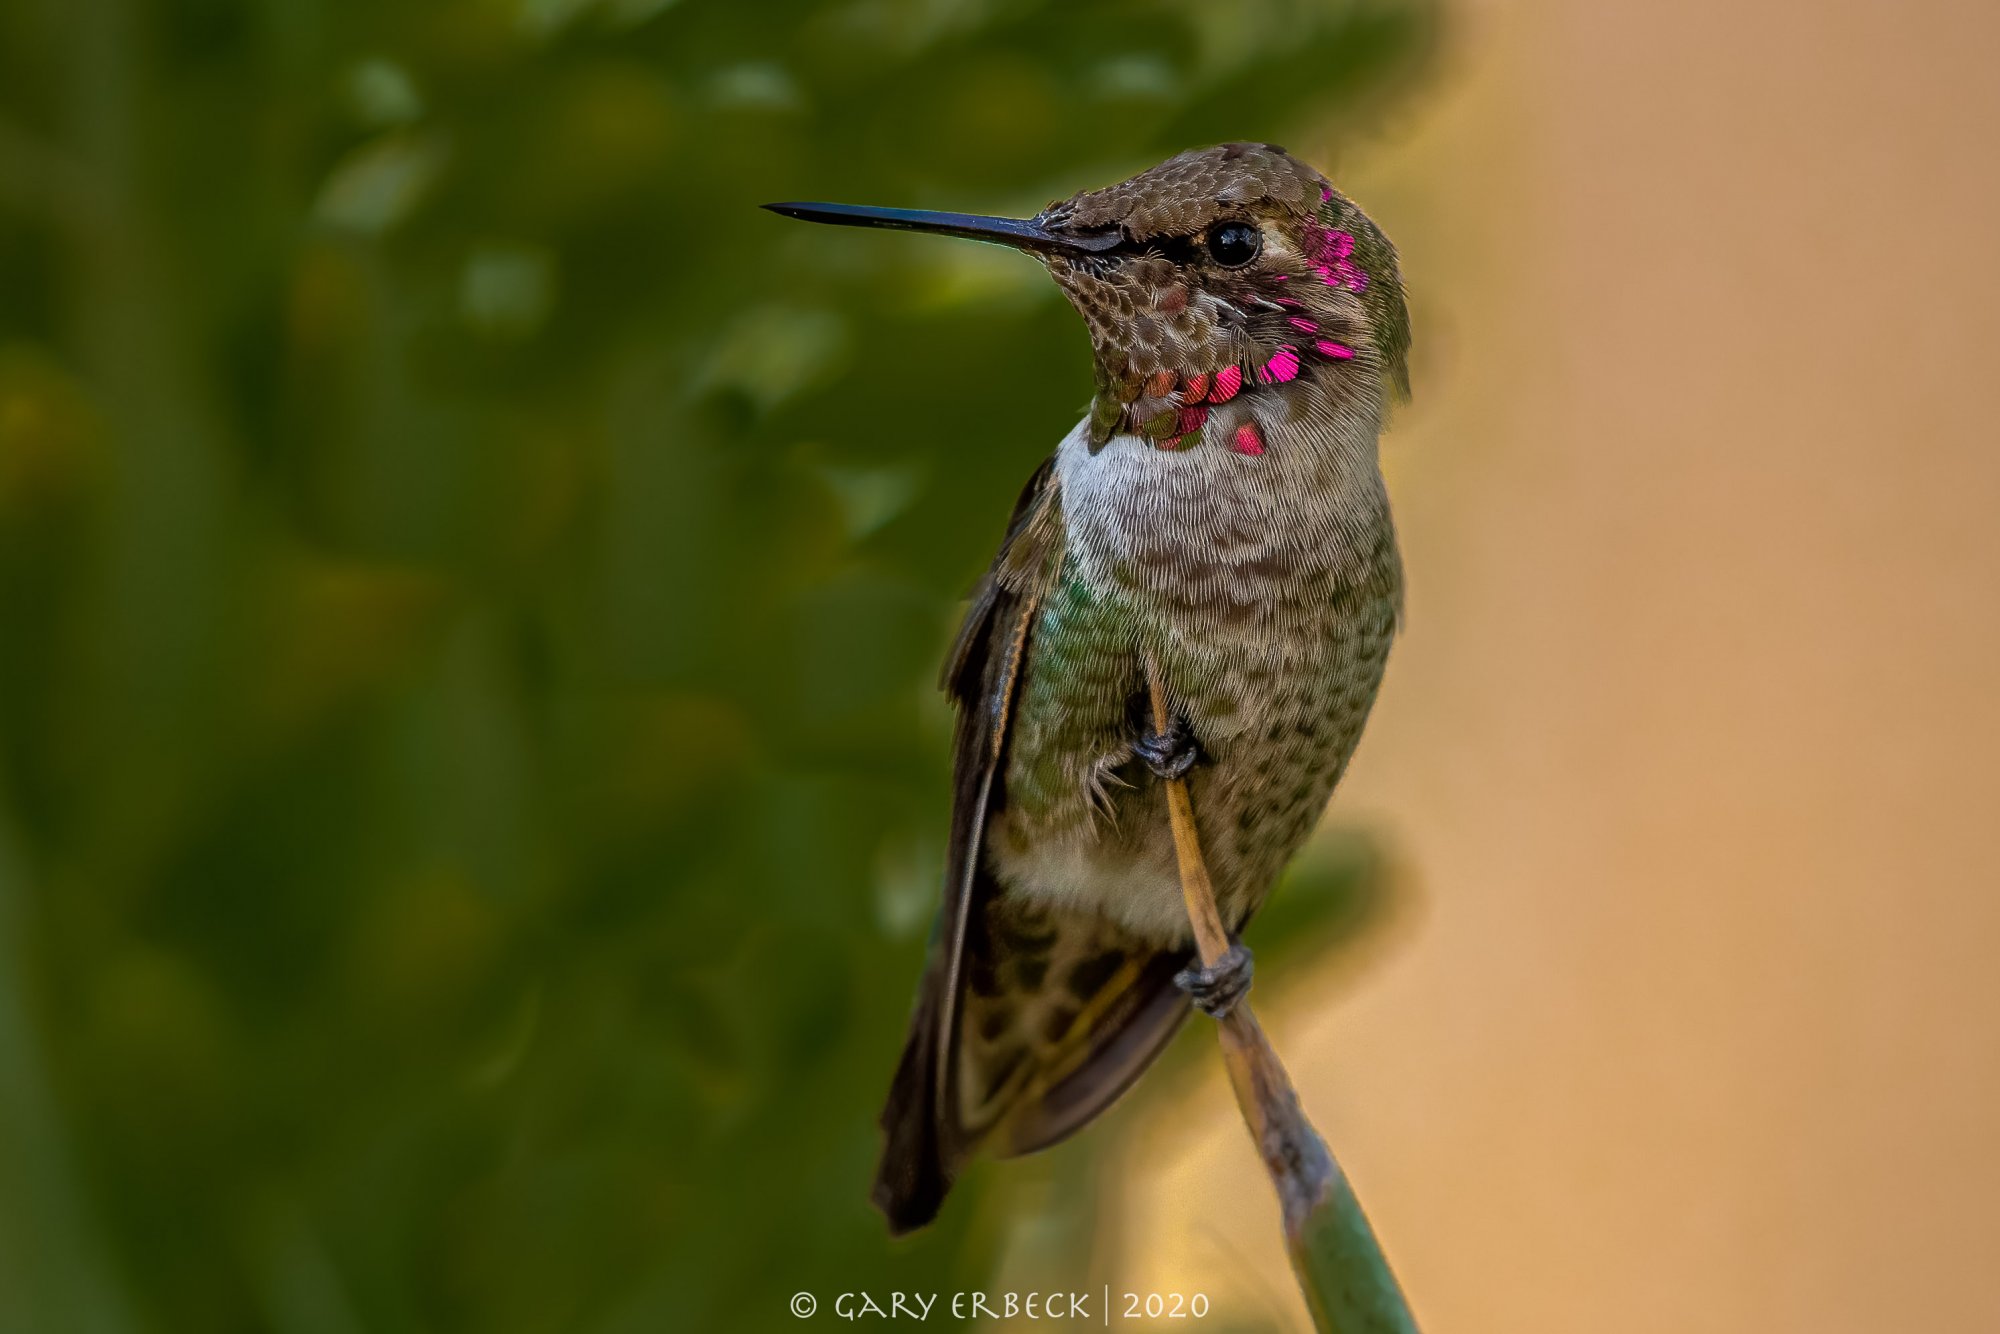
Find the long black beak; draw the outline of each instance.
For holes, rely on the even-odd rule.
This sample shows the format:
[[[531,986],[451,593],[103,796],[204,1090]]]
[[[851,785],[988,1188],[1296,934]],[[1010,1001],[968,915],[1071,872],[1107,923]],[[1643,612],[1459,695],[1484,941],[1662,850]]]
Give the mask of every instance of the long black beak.
[[[1121,244],[1122,236],[1116,230],[1085,233],[1052,231],[1032,221],[960,213],[809,202],[768,203],[761,207],[788,217],[827,224],[907,230],[982,240],[1030,251],[1095,253],[1109,250]]]

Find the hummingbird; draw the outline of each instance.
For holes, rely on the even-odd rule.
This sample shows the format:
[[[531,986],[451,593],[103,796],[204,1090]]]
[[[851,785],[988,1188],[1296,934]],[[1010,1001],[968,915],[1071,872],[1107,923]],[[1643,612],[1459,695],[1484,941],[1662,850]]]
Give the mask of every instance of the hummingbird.
[[[1380,228],[1317,170],[1273,144],[1234,143],[1185,152],[1124,182],[1074,195],[1027,219],[823,203],[767,204],[776,213],[814,222],[923,232],[1000,243],[1037,258],[1085,322],[1094,358],[1092,406],[1026,484],[944,664],[942,686],[955,704],[952,815],[941,906],[906,1040],[881,1119],[885,1142],[872,1195],[894,1234],[930,1223],[972,1153],[1010,1157],[1052,1146],[1096,1117],[1142,1074],[1195,1006],[1220,1019],[1249,988],[1253,959],[1238,937],[1324,809],[1362,734],[1401,617],[1403,574],[1377,447],[1389,404],[1408,393],[1409,320],[1395,250]],[[1184,779],[1231,949],[1212,969],[1198,960],[1178,874],[1164,789]],[[1155,727],[1148,685],[1156,677],[1170,708],[1167,727]]]

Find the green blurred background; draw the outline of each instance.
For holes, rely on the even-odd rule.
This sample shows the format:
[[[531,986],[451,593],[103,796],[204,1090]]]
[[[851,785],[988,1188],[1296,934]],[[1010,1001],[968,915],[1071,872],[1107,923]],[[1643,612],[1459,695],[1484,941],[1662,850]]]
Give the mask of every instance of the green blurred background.
[[[876,1127],[936,896],[946,811],[946,712],[930,683],[958,601],[990,552],[1019,484],[1088,400],[1084,335],[1034,264],[996,248],[807,228],[755,210],[764,199],[823,198],[1024,213],[1198,143],[1253,137],[1324,149],[1423,76],[1436,35],[1430,4],[863,0],[825,5],[654,0],[269,0],[0,0],[0,1329],[30,1331],[662,1330],[787,1328],[791,1292],[979,1286],[1010,1249],[1052,1287],[1116,1244],[1094,1203],[1092,1135],[1040,1162],[976,1171],[935,1230],[892,1247],[865,1201]],[[1381,907],[1380,853],[1359,835],[1325,841],[1257,943],[1275,953],[1352,934]]]

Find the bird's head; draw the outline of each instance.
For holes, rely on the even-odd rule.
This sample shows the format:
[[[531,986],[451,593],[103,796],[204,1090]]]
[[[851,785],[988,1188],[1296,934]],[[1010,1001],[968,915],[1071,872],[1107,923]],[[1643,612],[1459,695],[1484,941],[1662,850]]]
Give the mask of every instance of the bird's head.
[[[1286,395],[1316,389],[1319,400],[1351,401],[1364,384],[1375,398],[1384,383],[1405,391],[1409,328],[1395,252],[1379,228],[1316,171],[1273,145],[1228,144],[1181,154],[1126,181],[1063,199],[1027,220],[828,204],[774,204],[776,212],[813,221],[936,232],[1004,243],[1040,257],[1088,327],[1095,352],[1097,387],[1089,432],[1097,444],[1120,432],[1140,435],[1167,449],[1198,443],[1210,409],[1244,394]]]

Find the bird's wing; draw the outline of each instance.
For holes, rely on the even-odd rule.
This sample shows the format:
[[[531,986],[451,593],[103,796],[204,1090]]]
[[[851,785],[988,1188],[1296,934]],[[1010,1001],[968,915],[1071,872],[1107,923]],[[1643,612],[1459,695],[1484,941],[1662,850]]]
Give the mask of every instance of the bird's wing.
[[[1035,473],[1021,493],[998,557],[980,582],[944,668],[942,684],[958,708],[953,753],[954,786],[945,893],[908,1037],[881,1120],[887,1138],[873,1196],[896,1232],[929,1222],[979,1131],[962,1123],[956,1078],[959,1020],[968,930],[996,889],[982,851],[1015,692],[1035,612],[1062,556],[1060,511],[1052,457]]]
[[[1148,1066],[1188,1014],[1187,1000],[1172,981],[1191,954],[1132,940],[1117,925],[1088,915],[1060,914],[1004,899],[983,852],[987,826],[1005,803],[1003,773],[1012,712],[1038,614],[1062,564],[1063,529],[1052,465],[1044,465],[1024,490],[999,557],[978,589],[945,668],[943,684],[959,708],[954,751],[954,795],[946,893],[906,1046],[881,1120],[887,1137],[873,1196],[896,1232],[929,1222],[967,1155],[982,1142],[1003,1155],[1031,1152],[1064,1138],[1108,1106]]]

